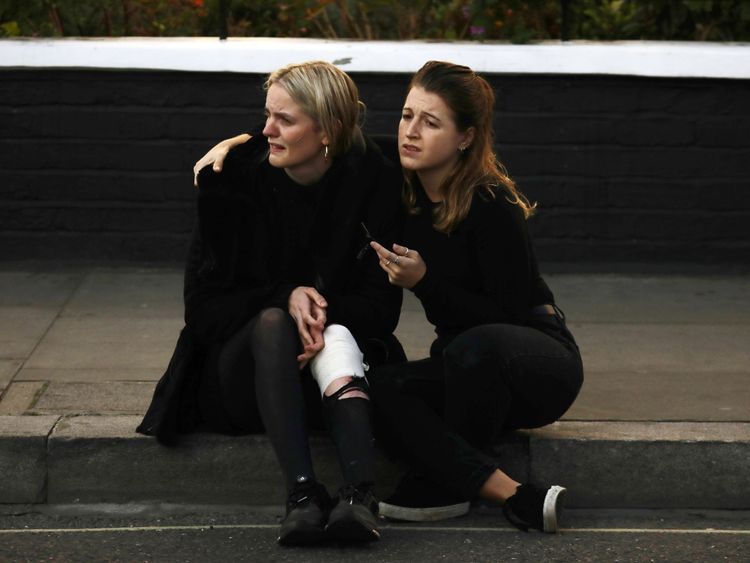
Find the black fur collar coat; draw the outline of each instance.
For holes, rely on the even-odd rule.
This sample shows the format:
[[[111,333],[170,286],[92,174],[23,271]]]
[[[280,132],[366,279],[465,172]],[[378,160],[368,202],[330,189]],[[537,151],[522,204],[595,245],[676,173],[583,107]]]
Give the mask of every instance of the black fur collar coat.
[[[259,135],[229,152],[222,173],[214,173],[209,166],[200,171],[197,204],[197,223],[193,233],[185,275],[184,294],[186,322],[167,370],[157,385],[151,405],[137,431],[156,436],[163,444],[173,444],[179,431],[190,430],[190,395],[196,393],[198,373],[210,349],[221,345],[261,310],[270,306],[285,307],[293,287],[278,280],[274,259],[280,237],[275,236],[274,207],[268,187],[257,181],[257,168],[267,157],[267,141]],[[334,164],[332,179],[323,185],[312,226],[315,287],[328,301],[327,322],[345,325],[360,343],[369,339],[391,339],[398,321],[401,304],[401,289],[389,284],[374,252],[368,246],[368,234],[386,246],[400,239],[403,214],[401,202],[401,174],[372,141],[364,138]]]

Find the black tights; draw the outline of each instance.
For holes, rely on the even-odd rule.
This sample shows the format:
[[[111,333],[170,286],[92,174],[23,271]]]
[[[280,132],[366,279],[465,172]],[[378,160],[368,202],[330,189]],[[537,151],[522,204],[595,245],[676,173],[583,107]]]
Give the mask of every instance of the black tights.
[[[298,331],[291,317],[279,307],[262,310],[225,344],[218,358],[219,384],[222,404],[235,428],[240,431],[254,433],[266,431],[284,473],[287,490],[291,490],[300,478],[315,479],[308,439],[306,411],[311,414],[310,420],[314,426],[320,422],[320,392],[308,369],[300,371],[296,359],[300,346]],[[369,399],[351,398],[345,394],[336,400],[324,399],[324,414],[336,446],[345,481],[351,484],[370,483],[374,482],[374,459]]]

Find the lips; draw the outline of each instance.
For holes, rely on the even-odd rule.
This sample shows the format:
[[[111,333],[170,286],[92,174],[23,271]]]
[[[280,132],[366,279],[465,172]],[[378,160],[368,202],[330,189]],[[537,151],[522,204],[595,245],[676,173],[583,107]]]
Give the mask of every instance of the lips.
[[[281,145],[273,143],[269,143],[269,148],[270,152],[274,153],[278,153],[284,151],[285,147]]]
[[[413,145],[409,144],[405,144],[401,146],[402,152],[404,152],[410,154],[414,154],[422,151],[421,150],[421,149]]]

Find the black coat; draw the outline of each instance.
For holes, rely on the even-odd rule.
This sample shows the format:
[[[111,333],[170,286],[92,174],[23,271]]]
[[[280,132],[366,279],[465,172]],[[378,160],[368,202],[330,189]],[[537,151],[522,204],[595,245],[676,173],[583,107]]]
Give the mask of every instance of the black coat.
[[[191,244],[185,274],[184,294],[186,322],[167,370],[157,385],[151,405],[137,431],[155,436],[163,443],[173,443],[180,431],[190,430],[194,417],[194,399],[205,356],[228,339],[264,308],[277,306],[285,309],[289,295],[295,286],[281,280],[274,260],[281,237],[276,234],[275,210],[269,188],[258,181],[257,167],[267,158],[267,140],[259,135],[230,151],[220,175],[206,167],[200,173],[197,205],[198,217]],[[315,272],[315,287],[328,301],[327,320],[347,327],[361,345],[371,339],[390,340],[397,324],[401,305],[401,289],[390,284],[378,264],[377,256],[368,246],[367,231],[384,246],[400,239],[403,212],[400,197],[401,175],[397,168],[383,157],[378,147],[366,139],[336,161],[320,194],[311,229],[312,256]]]

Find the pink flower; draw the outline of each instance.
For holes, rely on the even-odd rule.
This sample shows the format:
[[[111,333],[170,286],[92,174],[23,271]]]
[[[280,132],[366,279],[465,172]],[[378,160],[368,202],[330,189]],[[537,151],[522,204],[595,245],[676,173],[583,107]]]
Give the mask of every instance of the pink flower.
[[[473,25],[469,27],[470,35],[473,37],[475,37],[484,35],[485,31],[485,27],[483,26],[479,26]]]

